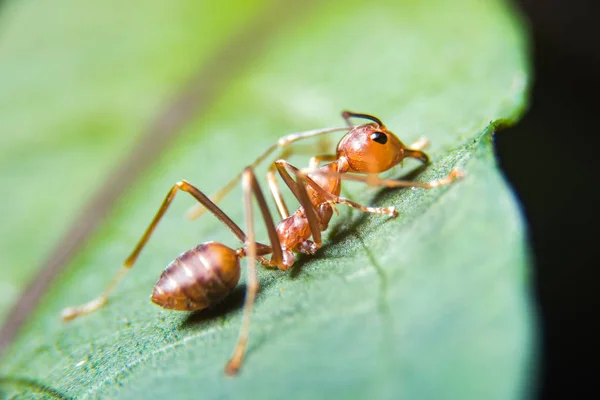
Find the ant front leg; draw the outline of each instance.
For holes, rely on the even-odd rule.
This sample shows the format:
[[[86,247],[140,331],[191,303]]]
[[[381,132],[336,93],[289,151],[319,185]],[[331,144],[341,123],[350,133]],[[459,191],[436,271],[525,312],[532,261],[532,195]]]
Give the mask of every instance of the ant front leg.
[[[112,279],[100,296],[82,305],[63,309],[61,314],[64,321],[71,320],[81,315],[88,314],[100,308],[106,303],[108,298],[122,279],[132,267],[152,234],[179,190],[182,190],[191,194],[194,198],[211,212],[225,225],[229,228],[240,241],[244,242],[246,239],[246,235],[223,211],[198,189],[186,181],[180,181],[173,186],[167,194],[155,216],[132,252],[124,262],[123,266]]]
[[[391,188],[414,187],[426,189],[430,189],[435,188],[453,183],[456,180],[464,177],[464,173],[461,169],[455,168],[445,177],[426,183],[410,181],[387,179],[381,179],[376,176],[365,176],[350,174],[341,175],[341,179],[357,181],[366,183],[372,186],[379,186]]]
[[[366,176],[345,173],[343,174],[335,172],[320,170],[310,170],[310,173],[319,173],[327,176],[338,177],[344,180],[352,180],[366,183],[373,186],[380,186],[392,188],[405,187],[417,187],[426,189],[430,189],[450,184],[456,180],[462,178],[464,175],[460,169],[453,169],[448,176],[428,183],[409,181],[382,179],[372,175]],[[323,190],[318,184],[308,177],[308,171],[304,169],[303,173],[307,184],[312,188],[330,201],[335,204],[344,204],[364,212],[380,214],[387,214],[393,217],[397,216],[397,212],[394,207],[373,207],[365,206],[342,197],[333,195]]]
[[[337,160],[337,156],[333,154],[322,154],[324,155],[319,155],[311,157],[309,161],[309,168],[318,168],[321,162],[332,162]]]
[[[414,187],[426,189],[431,189],[450,184],[459,179],[464,177],[464,172],[458,168],[454,168],[446,177],[426,183],[402,180],[382,179],[375,175],[370,175],[366,176],[348,173],[343,174],[329,171],[315,170],[304,170],[303,173],[306,174],[310,173],[312,174],[316,173],[328,176],[336,176],[343,180],[348,180],[366,183],[371,186],[378,186],[392,188],[399,188]]]
[[[429,139],[425,138],[426,137],[421,137],[415,142],[411,144],[411,145],[407,147],[412,150],[422,150],[428,147],[430,143]]]

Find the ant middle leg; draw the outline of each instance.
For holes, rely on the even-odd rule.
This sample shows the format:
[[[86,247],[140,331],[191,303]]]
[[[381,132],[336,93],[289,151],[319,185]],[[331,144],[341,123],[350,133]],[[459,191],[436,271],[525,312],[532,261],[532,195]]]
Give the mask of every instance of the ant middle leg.
[[[314,174],[316,173],[327,176],[338,177],[343,180],[348,180],[366,183],[371,186],[379,186],[391,188],[397,188],[414,187],[426,189],[430,189],[435,188],[453,183],[456,180],[464,177],[464,172],[458,168],[454,168],[447,176],[427,183],[412,181],[388,179],[382,179],[375,175],[360,175],[348,173],[342,174],[336,172],[320,170],[305,170],[300,171],[306,175],[309,173]]]
[[[321,197],[332,204],[344,204],[364,212],[389,215],[393,217],[397,216],[397,213],[394,207],[374,207],[362,205],[346,198],[326,191],[321,187],[307,174],[286,162],[285,167],[291,170],[295,176],[300,177],[305,181],[306,185],[310,186]],[[332,176],[340,177],[344,175],[337,173],[333,173]]]
[[[186,181],[179,181],[171,188],[167,194],[155,216],[132,252],[124,262],[123,266],[112,279],[100,296],[84,304],[74,307],[69,307],[62,310],[61,316],[64,321],[71,320],[81,315],[88,314],[100,308],[106,303],[108,298],[122,279],[132,267],[160,221],[179,190],[182,190],[189,193],[200,203],[215,215],[217,219],[229,228],[238,239],[242,242],[246,241],[246,236],[239,226],[234,223],[222,210],[197,188]],[[264,252],[268,251],[263,244],[261,250]]]

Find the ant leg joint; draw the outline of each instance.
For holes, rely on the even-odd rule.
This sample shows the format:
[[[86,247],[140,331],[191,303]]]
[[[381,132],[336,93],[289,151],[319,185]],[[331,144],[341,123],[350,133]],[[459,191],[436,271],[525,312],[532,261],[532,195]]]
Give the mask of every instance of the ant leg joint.
[[[450,176],[453,180],[456,179],[461,179],[465,177],[466,176],[463,170],[459,168],[455,168],[451,171]]]
[[[449,175],[444,178],[437,180],[434,181],[429,184],[429,187],[433,188],[453,183],[455,180],[462,179],[465,175],[464,171],[458,168],[454,168],[449,174]]]
[[[306,254],[311,255],[315,254],[318,250],[319,249],[317,245],[312,241],[308,240],[303,241],[301,244],[299,249],[302,253]]]
[[[398,216],[398,213],[394,206],[390,206],[392,207],[387,207],[387,215],[388,213],[391,218],[394,218]]]
[[[420,137],[416,142],[412,143],[409,147],[409,149],[418,150],[422,150],[428,147],[430,143],[429,139],[425,137]]]

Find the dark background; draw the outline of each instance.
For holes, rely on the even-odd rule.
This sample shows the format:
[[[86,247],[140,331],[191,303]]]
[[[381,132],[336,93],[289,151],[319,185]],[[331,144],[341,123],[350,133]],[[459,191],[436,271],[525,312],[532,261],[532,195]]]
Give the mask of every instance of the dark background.
[[[600,392],[597,381],[600,362],[595,356],[600,336],[593,326],[600,315],[600,305],[596,293],[600,287],[600,263],[595,256],[600,248],[599,217],[600,198],[597,186],[600,182],[595,168],[600,150],[600,78],[600,17],[599,2],[592,0],[517,0],[531,24],[535,79],[529,112],[517,126],[498,133],[496,139],[499,162],[521,201],[528,221],[535,265],[533,280],[542,333],[539,398],[546,399],[590,398],[591,394]]]

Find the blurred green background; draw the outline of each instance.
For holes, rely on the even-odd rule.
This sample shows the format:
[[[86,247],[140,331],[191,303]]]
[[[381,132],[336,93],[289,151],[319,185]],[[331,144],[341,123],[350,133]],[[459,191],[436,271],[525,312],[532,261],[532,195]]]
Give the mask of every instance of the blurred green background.
[[[235,34],[236,29],[256,16],[265,4],[248,2],[214,4],[210,2],[108,2],[82,3],[74,1],[42,2],[9,2],[2,4],[0,19],[0,48],[2,133],[0,137],[0,177],[2,185],[11,195],[2,196],[0,235],[0,254],[3,273],[0,315],[4,315],[35,270],[78,218],[85,218],[80,211],[120,164],[135,151],[139,138],[204,63]],[[137,156],[138,162],[150,164],[155,160]]]

